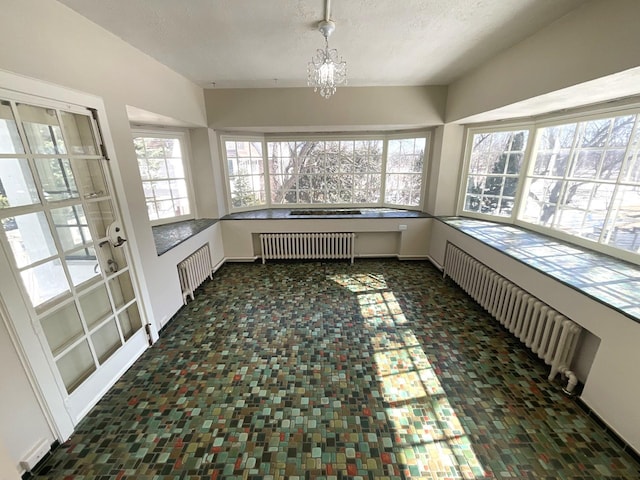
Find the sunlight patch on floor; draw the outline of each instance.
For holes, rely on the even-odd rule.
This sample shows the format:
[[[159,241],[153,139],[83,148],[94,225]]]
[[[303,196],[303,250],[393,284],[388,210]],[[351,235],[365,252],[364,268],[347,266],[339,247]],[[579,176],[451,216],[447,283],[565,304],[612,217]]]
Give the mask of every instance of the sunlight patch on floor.
[[[383,401],[390,405],[385,410],[388,421],[393,430],[393,453],[388,453],[387,460],[399,463],[406,478],[439,479],[475,479],[486,478],[486,473],[473,450],[473,446],[448,399],[435,371],[416,336],[408,326],[408,320],[393,292],[389,290],[383,275],[367,274],[352,275],[336,275],[329,278],[356,294],[365,328],[371,332],[370,340],[374,350],[373,357]]]

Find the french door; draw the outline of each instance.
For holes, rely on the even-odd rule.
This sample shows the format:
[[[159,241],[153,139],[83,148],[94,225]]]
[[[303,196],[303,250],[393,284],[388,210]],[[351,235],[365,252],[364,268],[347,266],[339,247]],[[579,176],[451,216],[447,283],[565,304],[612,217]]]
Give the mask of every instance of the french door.
[[[143,311],[140,305],[124,232],[113,191],[108,162],[104,155],[96,120],[92,110],[77,106],[11,98],[0,93],[0,242],[32,327],[37,343],[19,335],[26,357],[30,356],[35,344],[41,348],[47,361],[68,414],[75,425],[125,369],[148,345]],[[26,319],[11,318],[14,323]],[[23,325],[15,330],[26,332]],[[17,300],[4,298],[5,303]]]

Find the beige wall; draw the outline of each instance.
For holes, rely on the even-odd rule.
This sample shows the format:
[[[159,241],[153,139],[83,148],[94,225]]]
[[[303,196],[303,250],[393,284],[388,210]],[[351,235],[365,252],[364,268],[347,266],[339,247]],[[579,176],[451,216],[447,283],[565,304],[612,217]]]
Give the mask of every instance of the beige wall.
[[[506,50],[467,75],[450,85],[447,105],[446,122],[455,122],[465,118],[528,99],[637,67],[640,63],[640,30],[637,25],[640,14],[640,3],[636,0],[590,1],[513,47]],[[602,87],[610,98],[615,98],[616,94],[611,82],[603,82]],[[589,98],[574,98],[569,99],[574,106],[591,103]],[[520,112],[526,115],[526,108]]]
[[[334,131],[380,129],[404,129],[438,125],[443,122],[447,91],[446,87],[431,86],[427,87],[375,87],[341,88],[332,98],[324,99],[310,88],[236,89],[205,89],[208,125],[217,130],[246,130],[259,132],[280,131]]]
[[[355,232],[357,236],[355,246],[355,257],[390,256],[402,258],[426,258],[428,254],[428,241],[432,219],[427,218],[351,219],[238,220],[223,220],[222,225],[222,235],[226,258],[234,260],[253,260],[260,252],[260,247],[256,239],[259,233],[273,233],[296,232],[304,233],[321,232]],[[406,230],[400,230],[400,225],[406,225]]]
[[[160,261],[156,254],[132,141],[127,106],[133,106],[185,124],[206,126],[204,95],[201,88],[56,1],[50,0],[3,0],[0,21],[0,68],[5,70],[97,96],[103,100],[108,121],[103,127],[110,133],[107,145],[112,161],[112,168],[124,217],[125,229],[142,277],[148,310],[156,323],[168,315],[172,315],[182,305],[179,293],[168,291],[161,279],[167,274],[166,258]],[[207,170],[204,175],[210,179],[211,172],[198,149],[198,170]],[[209,200],[204,190],[203,201]]]
[[[37,95],[62,100],[57,96],[61,86],[67,91],[77,91],[100,98],[105,108],[107,122],[103,122],[117,191],[125,222],[125,228],[142,283],[144,303],[153,323],[158,325],[162,318],[171,316],[182,304],[179,287],[170,288],[162,279],[175,274],[175,263],[157,257],[148,219],[134,150],[132,144],[127,105],[131,105],[194,125],[206,126],[204,98],[202,89],[54,0],[3,0],[0,18],[0,69],[17,75],[0,75],[0,87],[27,93],[35,93],[32,87],[37,82]],[[0,399],[0,410],[7,420],[3,419],[0,440],[6,446],[12,461],[17,465],[23,455],[42,439],[50,440],[52,434],[20,369],[11,367],[21,364],[5,331],[0,331],[3,361],[2,386],[3,392],[10,388],[17,395],[3,395]],[[19,296],[10,295],[4,287],[0,293],[7,304],[7,310],[11,315],[24,309],[10,303],[18,302]],[[44,371],[47,367],[44,355],[28,354]],[[28,327],[29,319],[13,319]],[[19,80],[6,81],[8,77]]]
[[[6,324],[9,318],[5,318],[4,308],[0,301],[0,390],[3,394],[0,400],[0,466],[5,459],[10,458],[13,469],[24,459],[39,440],[43,440],[50,445],[56,439],[47,422],[46,416],[37,400],[24,367],[20,360],[9,335],[9,331]],[[0,475],[4,471],[0,467]]]
[[[429,166],[427,192],[426,201],[424,211],[434,215],[454,215],[456,211],[457,190],[459,181],[459,172],[462,164],[464,140],[464,127],[454,124],[448,124],[437,127],[433,136],[431,159]]]

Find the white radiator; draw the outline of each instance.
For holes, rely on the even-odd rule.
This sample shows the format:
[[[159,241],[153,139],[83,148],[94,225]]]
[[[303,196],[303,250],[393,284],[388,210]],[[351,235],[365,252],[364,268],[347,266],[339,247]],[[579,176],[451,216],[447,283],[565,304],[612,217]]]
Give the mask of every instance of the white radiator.
[[[352,264],[354,260],[354,253],[355,233],[283,233],[274,234],[260,233],[262,262],[264,263],[269,259],[350,259]]]
[[[178,270],[184,305],[187,303],[187,298],[189,295],[193,301],[194,298],[194,291],[199,286],[208,278],[212,278],[212,269],[211,258],[208,244],[204,245],[178,264]]]
[[[444,265],[444,276],[448,276],[493,316],[516,337],[548,364],[552,367],[548,380],[553,380],[558,372],[568,377],[569,381],[565,391],[571,393],[578,380],[570,369],[582,328],[553,309],[495,272],[451,243],[447,243]]]

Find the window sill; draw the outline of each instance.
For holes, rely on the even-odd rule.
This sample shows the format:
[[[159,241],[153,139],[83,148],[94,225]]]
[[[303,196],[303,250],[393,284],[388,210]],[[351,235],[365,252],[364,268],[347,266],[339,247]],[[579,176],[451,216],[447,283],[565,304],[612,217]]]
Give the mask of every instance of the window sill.
[[[361,219],[384,218],[431,218],[432,215],[419,211],[389,208],[359,208],[356,213],[352,210],[340,212],[342,214],[328,213],[323,213],[323,210],[339,211],[341,209],[320,209],[306,210],[314,213],[301,215],[293,213],[296,209],[286,208],[273,208],[269,209],[256,210],[229,214],[223,217],[222,220],[263,220],[276,219],[280,220],[285,219],[293,220],[316,219],[352,219],[356,218]]]
[[[574,289],[640,323],[640,270],[637,265],[582,247],[563,242],[535,232],[516,226],[460,217],[440,217],[438,220],[509,256]]]
[[[158,256],[162,255],[191,237],[201,232],[218,221],[215,219],[198,219],[196,220],[189,220],[155,226],[152,227],[153,234],[156,247],[156,251]]]

